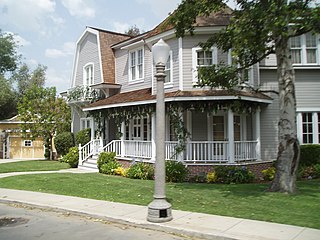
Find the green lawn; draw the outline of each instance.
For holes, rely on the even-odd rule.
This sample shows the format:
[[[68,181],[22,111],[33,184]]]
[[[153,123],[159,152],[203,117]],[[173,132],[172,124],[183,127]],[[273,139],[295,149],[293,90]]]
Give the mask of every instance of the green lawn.
[[[319,219],[320,207],[319,201],[320,197],[320,180],[306,181],[298,182],[298,194],[291,195],[276,193],[271,193],[266,191],[268,185],[264,184],[247,184],[237,185],[209,184],[173,183],[167,184],[167,197],[172,204],[174,209],[245,218],[302,226],[320,229],[320,223]],[[55,173],[50,174],[30,175],[11,177],[0,179],[0,187],[5,188],[19,189],[52,193],[119,202],[146,205],[151,202],[153,190],[153,181],[141,180],[134,180],[121,177],[109,176],[96,173],[83,174]]]
[[[69,164],[65,163],[60,163],[59,161],[39,160],[34,160],[30,161],[24,161],[20,162],[4,163],[0,164],[0,173],[16,172],[37,171],[50,171],[64,169],[70,168]]]

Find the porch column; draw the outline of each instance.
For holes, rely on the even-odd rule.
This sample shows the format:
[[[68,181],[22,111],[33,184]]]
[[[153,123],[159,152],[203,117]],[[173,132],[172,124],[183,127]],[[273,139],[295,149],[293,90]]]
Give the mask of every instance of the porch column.
[[[184,151],[180,152],[177,156],[177,161],[182,162],[183,161]],[[183,117],[183,111],[180,107],[179,112],[179,117],[182,121],[183,125],[184,124]]]
[[[151,142],[152,150],[151,157],[151,161],[155,161],[156,153],[156,120],[155,113],[152,113],[151,118]]]
[[[187,110],[186,123],[186,127],[187,131],[191,134],[187,139],[187,143],[185,144],[187,144],[186,149],[185,160],[192,160],[192,155],[189,142],[191,141],[192,137],[192,112],[189,110]]]
[[[120,151],[121,153],[120,152],[121,157],[124,157],[125,151],[125,145],[124,143],[126,130],[125,132],[125,122],[124,120],[121,124],[121,134],[122,132],[121,136],[120,141],[121,139],[121,147]]]
[[[257,161],[261,161],[261,147],[260,126],[260,108],[259,106],[256,110],[255,115],[255,138],[257,142],[255,152],[256,150],[256,153]]]
[[[229,163],[234,163],[235,161],[235,153],[234,148],[235,150],[234,137],[234,114],[230,108],[228,111],[228,157]]]

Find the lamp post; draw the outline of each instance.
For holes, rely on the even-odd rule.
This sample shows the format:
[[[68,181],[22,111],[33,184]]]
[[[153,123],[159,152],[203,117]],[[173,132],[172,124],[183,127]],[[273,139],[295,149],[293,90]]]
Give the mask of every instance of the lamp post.
[[[166,222],[172,220],[171,204],[167,202],[165,192],[165,125],[165,113],[164,92],[165,66],[169,56],[170,47],[161,38],[152,48],[153,57],[156,68],[156,72],[155,76],[157,81],[156,114],[156,153],[155,170],[154,193],[154,198],[152,202],[148,205],[148,213],[147,220],[151,222]]]

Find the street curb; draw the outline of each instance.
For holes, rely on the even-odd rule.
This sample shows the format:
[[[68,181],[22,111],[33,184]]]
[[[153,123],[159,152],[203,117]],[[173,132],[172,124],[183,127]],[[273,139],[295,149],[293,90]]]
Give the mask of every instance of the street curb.
[[[237,238],[233,238],[225,236],[212,234],[205,234],[200,232],[190,231],[185,229],[168,226],[160,223],[148,223],[133,221],[126,220],[119,218],[97,215],[74,210],[70,210],[62,208],[46,206],[35,204],[26,203],[22,201],[2,199],[0,199],[0,203],[9,204],[15,204],[28,207],[35,208],[47,211],[52,211],[60,213],[69,214],[82,217],[89,218],[97,219],[112,223],[125,225],[133,227],[137,227],[145,229],[158,231],[172,234],[176,235],[180,235],[193,238],[198,238],[212,240],[238,240]]]

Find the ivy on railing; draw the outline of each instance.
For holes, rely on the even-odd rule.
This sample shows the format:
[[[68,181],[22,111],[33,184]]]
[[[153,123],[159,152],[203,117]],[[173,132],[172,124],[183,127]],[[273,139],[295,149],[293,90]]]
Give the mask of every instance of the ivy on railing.
[[[166,112],[168,113],[173,130],[177,139],[178,143],[175,149],[177,155],[185,150],[186,143],[190,133],[188,132],[184,123],[182,113],[188,110],[192,111],[205,112],[213,114],[220,110],[226,111],[229,109],[236,113],[250,113],[255,112],[260,103],[236,100],[231,100],[229,101],[205,101],[173,102],[166,104]],[[142,105],[115,108],[101,109],[98,111],[91,111],[89,115],[93,116],[98,126],[99,131],[103,131],[102,127],[103,123],[102,118],[110,119],[113,118],[118,129],[117,137],[121,137],[123,133],[121,131],[121,123],[123,122],[127,123],[134,118],[152,116],[150,115],[156,111],[156,104],[146,104]]]
[[[99,99],[99,95],[97,91],[88,86],[86,86],[80,85],[82,86],[77,86],[73,88],[68,91],[67,100],[68,102],[75,101],[87,101],[94,102]]]

